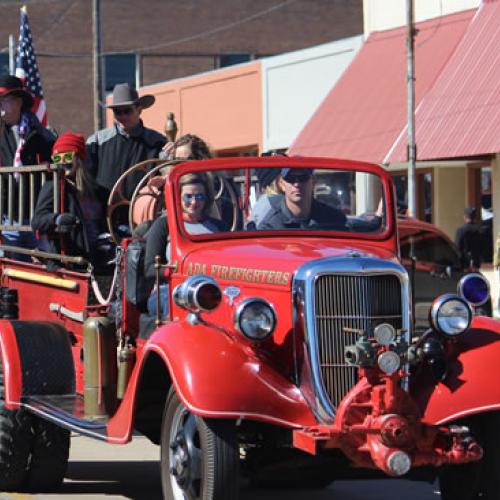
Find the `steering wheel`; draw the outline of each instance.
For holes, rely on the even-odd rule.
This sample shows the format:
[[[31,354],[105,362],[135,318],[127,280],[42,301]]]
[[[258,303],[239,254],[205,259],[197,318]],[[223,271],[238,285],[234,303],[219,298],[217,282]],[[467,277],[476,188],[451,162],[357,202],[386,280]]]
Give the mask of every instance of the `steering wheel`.
[[[165,162],[165,160],[157,159],[150,159],[138,163],[131,167],[120,176],[111,190],[108,200],[108,205],[106,218],[109,231],[116,245],[120,243],[121,238],[116,231],[116,225],[114,219],[116,216],[117,210],[122,207],[130,207],[131,202],[124,193],[125,182],[129,175],[138,172],[144,172],[149,173],[152,164],[156,166],[153,170],[158,170],[163,166],[174,162]],[[137,188],[135,188],[133,195],[137,192]]]
[[[141,224],[134,219],[134,209],[137,202],[144,198],[149,197],[154,198],[153,207],[153,220],[160,214],[161,206],[159,203],[159,198],[163,194],[159,187],[163,187],[164,181],[163,176],[167,174],[161,171],[167,167],[170,169],[176,165],[183,162],[183,160],[172,160],[159,164],[145,174],[135,188],[130,200],[128,216],[129,225],[132,236],[137,236],[136,231],[137,226]],[[150,180],[156,177],[162,182],[153,185]]]
[[[220,175],[215,175],[212,179],[212,184],[215,190],[214,195],[214,201],[220,213],[223,210],[222,205],[228,193],[231,206],[232,206],[231,213],[232,220],[228,230],[234,232],[237,228],[239,220],[239,210],[238,197],[234,187],[227,179]],[[216,186],[216,181],[218,182],[218,186]]]

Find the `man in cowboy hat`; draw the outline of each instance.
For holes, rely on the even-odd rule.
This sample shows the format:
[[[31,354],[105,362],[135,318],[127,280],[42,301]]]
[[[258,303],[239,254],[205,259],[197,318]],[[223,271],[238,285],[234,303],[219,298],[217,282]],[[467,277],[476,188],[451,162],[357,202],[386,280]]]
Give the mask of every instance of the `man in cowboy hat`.
[[[16,153],[21,138],[24,143],[19,153],[20,165],[36,165],[50,160],[51,151],[55,138],[51,132],[42,127],[36,116],[31,110],[33,103],[33,97],[24,87],[20,79],[11,75],[2,75],[0,79],[0,114],[5,128],[0,140],[2,166],[14,166]]]
[[[36,116],[31,110],[33,103],[33,96],[24,88],[22,80],[12,75],[1,75],[0,80],[0,166],[10,166],[37,165],[50,160],[51,151],[55,138],[49,130],[43,128]],[[17,231],[2,231],[2,244],[17,246],[28,248],[34,248],[38,245],[34,234],[30,232],[21,233]],[[29,209],[28,183],[26,181],[24,197],[24,221],[18,221],[17,212],[13,214],[15,222],[28,223]],[[5,212],[7,206],[1,206],[3,223],[8,215]],[[17,258],[24,260],[29,258],[15,254]],[[14,199],[13,207],[18,208],[18,202]],[[7,192],[4,191],[3,199],[7,201]],[[4,182],[4,190],[7,190],[7,182]]]
[[[153,130],[145,127],[140,117],[142,110],[151,107],[155,101],[154,95],[146,95],[139,97],[137,91],[125,83],[114,86],[112,104],[105,106],[112,110],[114,115],[114,123],[112,127],[100,130],[92,135],[87,140],[87,167],[99,185],[110,191],[122,173],[132,166],[144,160],[157,158],[167,140],[164,136]],[[124,192],[129,198],[144,173],[138,173],[127,178]]]

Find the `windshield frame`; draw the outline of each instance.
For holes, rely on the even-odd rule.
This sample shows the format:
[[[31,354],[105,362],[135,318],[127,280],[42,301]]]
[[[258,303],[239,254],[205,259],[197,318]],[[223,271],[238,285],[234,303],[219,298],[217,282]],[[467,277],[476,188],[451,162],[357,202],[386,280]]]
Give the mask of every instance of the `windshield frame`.
[[[285,237],[315,237],[354,240],[366,240],[383,241],[393,237],[396,228],[393,180],[389,173],[379,165],[363,162],[341,159],[310,157],[254,157],[226,158],[190,161],[180,164],[167,176],[165,187],[166,207],[170,213],[175,213],[175,223],[177,231],[181,237],[194,242],[199,241],[254,238]],[[188,173],[224,170],[238,168],[261,168],[289,167],[296,168],[323,169],[331,169],[372,174],[380,178],[385,205],[386,215],[385,229],[379,233],[347,232],[343,231],[327,230],[282,229],[278,230],[244,230],[232,232],[221,232],[197,235],[188,233],[182,223],[182,213],[179,182],[182,176]]]

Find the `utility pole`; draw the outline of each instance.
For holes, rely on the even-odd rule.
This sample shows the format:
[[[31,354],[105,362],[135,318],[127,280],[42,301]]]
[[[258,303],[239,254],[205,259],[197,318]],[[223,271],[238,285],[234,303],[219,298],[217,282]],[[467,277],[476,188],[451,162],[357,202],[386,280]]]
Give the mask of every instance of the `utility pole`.
[[[408,135],[407,153],[408,167],[408,203],[409,215],[416,218],[416,155],[415,132],[415,87],[414,64],[414,43],[415,35],[413,10],[413,0],[406,0],[407,14],[407,93]]]
[[[93,37],[93,86],[94,108],[94,131],[103,128],[102,95],[102,76],[101,45],[101,34],[100,11],[100,0],[93,0],[92,3]]]

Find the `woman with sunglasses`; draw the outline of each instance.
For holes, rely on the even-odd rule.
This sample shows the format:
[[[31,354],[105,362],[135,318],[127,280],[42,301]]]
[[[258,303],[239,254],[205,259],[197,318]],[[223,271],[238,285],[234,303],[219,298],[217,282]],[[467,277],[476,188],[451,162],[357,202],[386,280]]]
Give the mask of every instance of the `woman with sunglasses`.
[[[180,193],[182,212],[185,230],[190,234],[206,234],[220,231],[219,222],[209,216],[209,212],[213,202],[212,192],[207,175],[200,173],[193,173],[182,176],[180,183]],[[146,279],[155,279],[155,256],[160,256],[161,264],[169,262],[169,254],[167,216],[163,214],[152,225],[146,236],[146,246],[144,266]],[[168,292],[167,285],[161,284],[160,290],[162,309],[162,320],[167,316]],[[148,313],[156,315],[157,298],[155,289],[148,300]]]
[[[98,264],[99,236],[106,231],[104,203],[107,199],[107,191],[99,187],[89,175],[83,164],[86,154],[84,137],[80,134],[65,133],[58,138],[53,147],[51,159],[53,163],[61,166],[65,172],[63,185],[61,191],[63,195],[60,207],[54,207],[54,183],[51,179],[44,184],[39,195],[31,224],[38,237],[44,237],[49,246],[44,249],[58,253],[62,251],[69,255],[83,256],[95,264]]]

